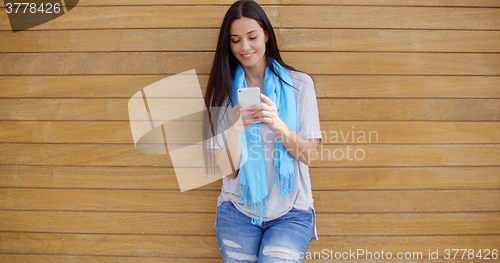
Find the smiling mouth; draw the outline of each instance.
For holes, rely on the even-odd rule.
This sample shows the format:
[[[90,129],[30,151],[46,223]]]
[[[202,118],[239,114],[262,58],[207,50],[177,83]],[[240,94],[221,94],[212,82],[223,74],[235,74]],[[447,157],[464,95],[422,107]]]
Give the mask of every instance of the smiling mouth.
[[[257,52],[252,52],[254,53],[245,54],[241,54],[241,55],[244,59],[248,59],[252,57],[253,57],[253,55]]]

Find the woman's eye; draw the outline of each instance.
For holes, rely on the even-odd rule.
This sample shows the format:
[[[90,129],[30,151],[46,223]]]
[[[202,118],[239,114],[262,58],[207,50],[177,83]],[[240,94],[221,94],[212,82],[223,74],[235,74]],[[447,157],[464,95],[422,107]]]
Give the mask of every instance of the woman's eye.
[[[239,41],[239,40],[230,40],[234,43],[240,42]]]
[[[252,40],[257,38],[257,36],[253,37],[250,37],[251,40],[252,38]]]

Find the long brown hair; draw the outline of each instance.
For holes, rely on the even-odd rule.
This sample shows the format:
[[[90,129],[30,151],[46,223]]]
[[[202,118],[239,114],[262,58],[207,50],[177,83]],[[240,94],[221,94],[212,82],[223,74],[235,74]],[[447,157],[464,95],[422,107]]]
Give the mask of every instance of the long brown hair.
[[[232,100],[231,93],[232,88],[231,81],[239,62],[233,54],[230,48],[230,27],[233,21],[242,17],[246,17],[254,19],[263,28],[264,32],[267,32],[269,37],[266,43],[265,61],[272,72],[282,80],[275,70],[272,63],[272,58],[286,68],[290,70],[296,70],[282,61],[279,51],[275,34],[272,26],[262,7],[252,0],[241,0],[233,3],[225,15],[220,30],[214,59],[209,78],[205,98],[205,102],[208,112],[205,116],[203,123],[203,139],[205,143],[203,148],[206,164],[211,167],[215,167],[215,161],[212,155],[206,153],[207,147],[206,142],[211,138],[217,135],[218,130],[217,128],[220,123],[220,110],[225,109]],[[286,83],[291,86],[292,83]]]

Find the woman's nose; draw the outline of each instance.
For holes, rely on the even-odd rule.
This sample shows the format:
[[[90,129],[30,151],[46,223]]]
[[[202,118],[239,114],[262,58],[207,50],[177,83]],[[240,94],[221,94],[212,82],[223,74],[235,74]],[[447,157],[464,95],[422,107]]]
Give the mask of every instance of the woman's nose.
[[[242,50],[244,51],[248,51],[250,48],[249,42],[245,40],[242,40]]]

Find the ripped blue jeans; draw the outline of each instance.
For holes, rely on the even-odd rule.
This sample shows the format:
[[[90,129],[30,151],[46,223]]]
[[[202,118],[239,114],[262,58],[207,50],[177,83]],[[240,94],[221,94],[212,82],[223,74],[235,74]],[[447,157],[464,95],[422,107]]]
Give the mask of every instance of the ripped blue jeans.
[[[311,236],[314,230],[315,217],[312,208],[305,210],[293,209],[281,217],[267,222],[263,222],[261,226],[251,224],[251,218],[241,213],[229,200],[217,207],[216,222],[216,230],[218,243],[222,258],[224,263],[240,262],[254,262],[265,263],[270,262],[274,263],[283,262],[301,262],[306,252],[310,242]]]

